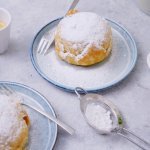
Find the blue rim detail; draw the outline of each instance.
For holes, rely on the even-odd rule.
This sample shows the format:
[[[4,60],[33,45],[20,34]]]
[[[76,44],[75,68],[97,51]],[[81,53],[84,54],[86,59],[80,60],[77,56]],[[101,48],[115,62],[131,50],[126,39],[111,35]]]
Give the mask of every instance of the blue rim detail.
[[[0,84],[3,84],[12,85],[24,88],[31,91],[37,95],[43,100],[44,100],[50,109],[53,115],[53,116],[57,117],[56,116],[55,112],[51,105],[44,96],[34,89],[23,84],[14,82],[6,81],[0,81]],[[57,131],[58,133],[57,125],[58,124],[54,123],[55,131],[56,129],[52,143],[49,149],[52,150],[55,144],[57,137]]]
[[[108,20],[110,22],[114,24],[123,30],[130,39],[131,40],[134,47],[134,56],[132,62],[132,63],[129,68],[127,72],[123,74],[121,78],[117,81],[113,81],[115,82],[109,83],[109,84],[99,88],[93,89],[86,89],[87,92],[98,92],[103,90],[108,89],[116,85],[126,78],[128,76],[135,66],[137,59],[137,49],[136,44],[133,38],[129,32],[121,25],[109,19],[105,19]],[[42,30],[54,22],[59,20],[63,18],[61,17],[59,18],[54,20],[47,24],[40,30],[39,31],[35,36],[33,39],[30,50],[30,55],[31,61],[35,69],[42,78],[43,78],[50,83],[59,88],[67,92],[71,92],[73,93],[76,91],[74,91],[75,89],[71,87],[67,86],[65,86],[55,81],[48,78],[40,69],[36,63],[33,52],[33,46],[36,39]]]

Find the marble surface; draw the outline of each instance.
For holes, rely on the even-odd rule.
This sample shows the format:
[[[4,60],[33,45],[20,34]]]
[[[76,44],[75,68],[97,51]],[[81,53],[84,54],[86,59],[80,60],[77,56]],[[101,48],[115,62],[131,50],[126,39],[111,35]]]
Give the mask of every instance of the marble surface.
[[[13,19],[11,33],[11,40],[9,48],[7,52],[0,56],[0,80],[5,81],[12,81],[25,84],[37,90],[47,98],[53,106],[58,117],[66,122],[76,129],[76,136],[70,136],[61,129],[59,128],[57,141],[53,150],[100,150],[98,149],[107,150],[138,150],[138,148],[129,142],[117,136],[101,136],[94,132],[85,122],[79,108],[79,101],[75,95],[60,90],[43,80],[34,69],[30,60],[29,51],[32,40],[35,35],[42,26],[54,19],[63,15],[69,6],[71,0],[22,0],[24,1],[16,0],[15,1],[9,0],[1,0],[0,7],[3,7],[9,10]],[[93,0],[95,1],[87,0],[81,0],[77,8],[82,11],[92,11],[117,22],[126,27],[133,36],[136,42],[138,50],[138,58],[136,66],[130,75],[122,82],[116,86],[108,90],[106,90],[100,93],[115,103],[119,108],[124,116],[127,125],[126,126],[144,138],[150,141],[150,71],[147,66],[146,61],[146,57],[150,50],[149,46],[150,24],[150,17],[141,12],[135,5],[134,1],[126,0]]]

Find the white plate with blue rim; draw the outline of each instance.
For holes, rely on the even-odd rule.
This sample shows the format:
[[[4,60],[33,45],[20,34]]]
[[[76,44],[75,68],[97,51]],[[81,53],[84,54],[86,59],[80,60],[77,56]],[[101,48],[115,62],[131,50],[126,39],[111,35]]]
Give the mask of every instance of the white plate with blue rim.
[[[95,65],[88,67],[82,67],[69,64],[59,59],[56,54],[54,46],[55,45],[51,46],[49,54],[45,56],[43,56],[37,53],[37,48],[40,41],[43,35],[55,27],[59,23],[60,18],[53,21],[48,24],[41,29],[36,35],[33,40],[30,52],[31,60],[34,67],[39,74],[46,80],[56,86],[60,88],[70,92],[74,92],[75,87],[81,87],[85,89],[89,92],[95,92],[112,87],[113,86],[121,81],[126,77],[127,77],[134,67],[136,63],[137,55],[137,50],[135,42],[129,32],[123,27],[117,23],[108,19],[107,20],[112,28],[113,40],[113,46],[111,55],[104,61]]]
[[[52,149],[54,146],[56,140],[57,134],[57,127],[56,123],[50,121],[46,118],[37,112],[36,112],[30,108],[24,107],[28,114],[31,122],[29,132],[29,140],[27,145],[27,149],[30,150],[52,150]],[[11,88],[24,98],[25,101],[30,104],[54,116],[55,116],[54,110],[53,109],[49,102],[40,94],[36,91],[31,88],[21,84],[12,82],[0,82],[0,86],[3,85],[5,85]]]

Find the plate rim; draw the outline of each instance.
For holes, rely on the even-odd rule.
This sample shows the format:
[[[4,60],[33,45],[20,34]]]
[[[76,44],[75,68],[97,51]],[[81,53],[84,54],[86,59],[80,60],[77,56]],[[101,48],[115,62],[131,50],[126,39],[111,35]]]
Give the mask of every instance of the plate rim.
[[[51,104],[41,93],[34,89],[24,84],[16,82],[6,81],[0,81],[0,84],[5,84],[12,85],[27,89],[28,90],[34,93],[38,96],[44,101],[45,101],[48,106],[51,110],[53,115],[54,115],[55,118],[56,116],[56,114]],[[55,145],[57,138],[58,131],[58,127],[56,123],[54,123],[56,131],[55,129],[55,132],[54,137],[52,143],[50,147],[50,150],[52,150]]]
[[[58,87],[58,88],[68,92],[74,93],[74,88],[64,85],[60,84],[60,83],[53,80],[48,77],[47,76],[42,70],[41,72],[40,66],[39,68],[34,57],[34,51],[33,46],[35,42],[35,41],[38,36],[42,31],[44,29],[48,26],[54,22],[59,20],[63,18],[64,17],[59,17],[61,18],[58,18],[48,23],[39,30],[34,37],[32,41],[32,43],[30,49],[29,48],[30,57],[32,64],[37,73],[44,79],[56,87]],[[133,57],[134,56],[132,60],[132,64],[129,67],[125,74],[124,73],[122,77],[119,77],[121,78],[117,81],[114,81],[110,83],[109,84],[102,87],[98,87],[94,89],[95,88],[89,89],[91,88],[87,89],[87,92],[98,92],[102,91],[106,89],[112,88],[114,86],[118,84],[126,78],[132,71],[136,64],[137,58],[137,47],[135,41],[132,36],[123,25],[120,24],[107,18],[104,18],[108,21],[116,25],[117,26],[119,26],[124,32],[125,30],[126,35],[128,35],[128,36],[132,42],[132,44],[134,47],[134,53]]]

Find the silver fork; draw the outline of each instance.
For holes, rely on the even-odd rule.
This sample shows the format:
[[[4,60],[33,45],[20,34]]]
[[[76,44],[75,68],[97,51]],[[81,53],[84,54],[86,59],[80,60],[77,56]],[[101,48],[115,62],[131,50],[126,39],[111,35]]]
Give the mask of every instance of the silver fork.
[[[11,88],[3,84],[0,86],[0,94],[6,95],[9,96],[13,96],[19,98],[21,100],[21,104],[26,106],[36,111],[50,120],[54,122],[61,127],[67,132],[72,135],[75,133],[75,130],[71,127],[65,123],[56,118],[50,114],[47,113],[39,109],[32,105],[27,103],[27,101],[26,103],[21,95],[20,95],[15,91]]]
[[[54,40],[56,27],[55,29],[54,27],[54,29],[49,32],[48,32],[42,37],[40,41],[37,49],[37,53],[42,54],[40,55],[44,55],[48,54],[48,51]],[[79,1],[80,0],[74,0],[71,5],[66,14],[65,13],[65,17],[66,15],[70,10],[75,8]]]
[[[44,35],[41,39],[38,46],[37,53],[42,54],[40,55],[44,55],[48,54],[48,51],[54,40],[55,34],[55,32],[56,28],[53,28],[53,29],[45,34]]]

